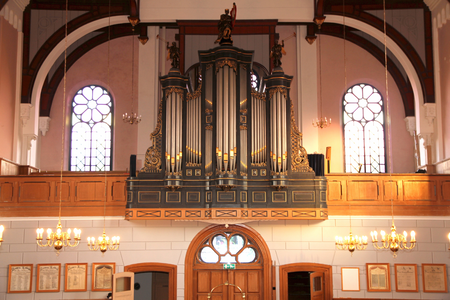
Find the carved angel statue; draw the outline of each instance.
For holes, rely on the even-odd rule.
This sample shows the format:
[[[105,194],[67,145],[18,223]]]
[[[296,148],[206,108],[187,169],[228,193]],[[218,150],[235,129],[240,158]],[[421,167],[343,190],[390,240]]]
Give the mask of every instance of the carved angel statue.
[[[176,42],[172,42],[172,44],[173,45],[169,46],[169,42],[167,42],[167,50],[168,48],[167,60],[171,59],[172,61],[171,66],[174,68],[179,68],[179,64],[180,54],[179,49],[176,44]]]
[[[220,19],[218,23],[218,27],[219,33],[217,38],[215,42],[213,43],[219,43],[221,44],[225,42],[225,43],[232,44],[231,32],[233,30],[236,18],[237,7],[236,7],[235,3],[233,3],[233,7],[230,13],[229,9],[225,9],[225,13],[221,15]]]
[[[277,40],[271,50],[270,57],[274,59],[273,60],[274,67],[278,67],[282,65],[281,61],[282,55],[286,55],[286,53],[284,49],[284,40],[282,40],[282,44],[279,44]]]

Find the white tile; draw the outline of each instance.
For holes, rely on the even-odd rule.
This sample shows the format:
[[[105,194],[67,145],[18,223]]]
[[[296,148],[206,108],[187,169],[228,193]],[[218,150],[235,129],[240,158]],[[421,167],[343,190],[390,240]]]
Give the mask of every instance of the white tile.
[[[391,224],[391,220],[389,219],[364,219],[362,220],[364,228],[365,227],[374,228],[373,230],[377,230],[373,227],[387,228],[385,227],[390,228]]]
[[[209,224],[196,221],[192,221],[190,220],[186,221],[176,220],[171,220],[171,226],[176,227],[199,227],[203,228],[209,225]]]
[[[301,237],[302,232],[301,231],[301,227],[299,226],[292,226],[286,227],[278,226],[273,228],[273,241],[299,241]]]
[[[141,227],[133,228],[133,241],[184,241],[185,233],[185,229],[178,227],[147,227],[145,228]]]
[[[20,253],[1,253],[0,266],[0,268],[8,268],[8,265],[11,264],[20,264],[25,263],[22,257],[22,254]]]
[[[286,242],[286,249],[289,250],[294,250],[309,249],[309,242]]]
[[[333,260],[333,264],[342,267],[356,267],[365,266],[365,262],[373,262],[377,260],[377,255],[376,251],[364,250],[354,250],[353,255],[347,250],[336,250]],[[362,270],[360,267],[360,273]],[[339,271],[340,273],[340,268]]]
[[[132,264],[141,263],[144,261],[148,261],[173,264],[178,264],[178,259],[181,253],[181,250],[148,250],[146,251],[121,251],[124,266]]]
[[[63,299],[63,292],[58,292],[60,293],[35,293],[35,295],[34,300],[39,300],[56,299]],[[61,290],[64,290],[64,284],[65,283],[61,282]]]
[[[171,243],[172,245],[172,249],[182,250],[186,250],[189,246],[190,242],[173,242]]]
[[[258,222],[264,224],[260,226],[256,224],[254,224],[248,225],[257,231],[263,238],[266,242],[270,242],[273,241],[273,227],[271,226],[266,226],[269,224],[266,222]],[[271,221],[270,224],[272,223]]]
[[[448,251],[447,246],[448,248],[448,243],[433,243],[419,242],[421,243],[417,243],[416,247],[418,251],[431,251],[444,252]]]
[[[444,221],[442,220],[417,220],[417,226],[420,227],[444,227]]]
[[[24,240],[24,229],[10,229],[6,230],[5,228],[5,230],[3,233],[3,241],[2,246],[4,242],[5,243],[11,244],[14,243],[22,243]],[[36,239],[36,234],[35,237]]]
[[[436,242],[443,243],[448,242],[448,237],[449,229],[447,228],[431,228],[431,240],[432,242]],[[418,240],[418,237],[417,238]]]
[[[450,258],[450,251],[445,251],[447,252],[433,252],[432,255],[432,263],[445,264],[449,264]]]
[[[115,228],[119,227],[119,220],[110,220],[106,219],[105,221],[103,220],[93,220],[92,223],[92,227],[99,227],[103,228],[104,227],[108,228],[109,227],[115,227]]]
[[[266,243],[270,250],[271,249],[275,250],[282,249],[286,249],[286,243],[284,242],[266,242]]]
[[[187,227],[189,228],[185,228],[185,232],[184,241],[191,241],[202,229],[203,228],[195,227]]]
[[[328,227],[334,227],[336,226],[336,222],[337,221],[328,219],[329,220],[309,220],[309,226],[313,226]]]
[[[119,246],[119,250],[123,251],[128,250],[145,250],[146,248],[146,243],[144,242],[123,242],[121,241]]]
[[[92,220],[66,220],[66,224],[63,228],[64,232],[65,231],[70,227],[72,231],[75,228],[79,229],[88,228],[92,227]]]
[[[322,241],[323,237],[323,228],[321,227],[302,227],[301,230],[301,240],[304,241]]]
[[[35,244],[12,244],[10,247],[10,251],[13,252],[35,252],[37,249],[37,245]]]
[[[335,243],[333,242],[309,242],[309,249],[313,250],[317,249],[318,250],[334,250],[335,248]]]
[[[49,263],[60,263],[63,265],[68,262],[74,263],[78,262],[77,257],[77,253],[72,253],[61,251],[59,255],[52,249],[48,249],[48,251],[24,253],[23,256],[23,263],[26,264]]]
[[[145,249],[152,250],[160,250],[167,249],[167,250],[171,249],[171,242],[146,242],[145,245]]]
[[[151,227],[171,227],[172,225],[172,220],[146,220],[146,226]]]
[[[12,222],[11,228],[37,228],[38,226],[38,221],[16,221]]]
[[[337,219],[335,220],[336,224],[336,226],[343,227],[349,227],[350,225],[350,220],[349,218],[347,219]],[[351,225],[357,227],[361,227],[363,226],[362,221],[361,219],[356,219],[352,218],[351,221]]]
[[[122,227],[145,227],[146,225],[146,220],[119,220],[119,226]]]
[[[93,263],[99,263],[114,262],[117,264],[122,264],[121,250],[107,250],[103,255],[98,249],[97,251],[81,252],[78,253],[78,261],[82,263],[87,263],[90,265]]]
[[[392,286],[391,284],[391,288],[393,291],[393,299],[423,299],[420,293],[414,292],[395,292],[395,282]],[[420,292],[420,289],[419,290]]]

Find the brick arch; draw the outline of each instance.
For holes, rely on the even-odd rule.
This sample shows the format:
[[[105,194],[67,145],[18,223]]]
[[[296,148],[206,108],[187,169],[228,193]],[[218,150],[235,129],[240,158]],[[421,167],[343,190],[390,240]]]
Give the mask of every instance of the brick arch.
[[[259,253],[263,268],[262,282],[264,287],[262,300],[267,300],[272,299],[272,264],[271,255],[268,247],[261,235],[254,229],[246,225],[240,224],[230,225],[226,230],[235,233],[239,233],[247,237],[254,242],[259,249],[260,253]],[[216,233],[221,232],[225,229],[224,225],[211,225],[201,231],[194,237],[189,246],[186,254],[185,263],[185,300],[195,300],[193,299],[194,271],[195,260],[199,249],[207,238]]]

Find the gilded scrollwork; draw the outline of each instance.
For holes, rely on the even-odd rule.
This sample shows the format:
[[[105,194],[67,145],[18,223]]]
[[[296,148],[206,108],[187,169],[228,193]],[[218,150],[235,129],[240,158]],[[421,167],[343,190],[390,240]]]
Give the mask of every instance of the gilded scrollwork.
[[[270,89],[269,92],[269,100],[271,100],[272,99],[274,94],[278,92],[282,93],[285,99],[289,98],[288,97],[288,89],[286,87],[278,86],[280,87],[275,87]]]
[[[314,172],[312,168],[309,165],[309,163],[306,149],[301,145],[302,139],[302,134],[299,130],[297,126],[295,121],[293,105],[291,100],[290,111],[291,109],[291,155],[292,155],[291,159],[292,171],[295,172]]]
[[[166,91],[165,95],[167,99],[172,93],[177,93],[183,100],[184,98],[184,93],[183,89],[182,89],[175,87],[168,87],[170,88],[166,89]]]
[[[260,93],[255,90],[252,90],[251,93],[252,97],[265,102],[266,100],[265,94],[264,93]],[[285,97],[287,95],[286,93]],[[272,97],[272,94],[271,95]]]
[[[198,87],[193,93],[189,93],[188,92],[186,101],[188,101],[202,97],[201,96],[202,86],[202,82],[200,82]]]
[[[162,171],[161,166],[161,160],[162,138],[162,102],[160,100],[158,117],[157,121],[157,125],[154,131],[150,134],[150,138],[152,141],[152,145],[147,150],[145,156],[144,167],[139,171],[142,173],[158,173]]]
[[[237,66],[237,65],[236,61],[225,59],[226,60],[221,60],[217,62],[216,63],[216,72],[218,72],[220,68],[225,67],[223,66],[227,65],[231,68],[236,72]]]

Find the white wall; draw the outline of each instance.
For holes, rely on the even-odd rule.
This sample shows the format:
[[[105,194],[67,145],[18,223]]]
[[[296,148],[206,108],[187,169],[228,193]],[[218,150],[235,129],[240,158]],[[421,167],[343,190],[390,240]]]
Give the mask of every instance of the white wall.
[[[0,300],[78,299],[105,299],[107,292],[91,292],[91,270],[93,262],[116,262],[116,272],[122,272],[125,265],[147,262],[159,262],[177,265],[178,300],[184,299],[184,264],[187,247],[194,236],[210,224],[199,222],[167,221],[127,221],[116,219],[107,220],[106,235],[121,235],[120,251],[107,251],[104,256],[97,252],[89,251],[85,241],[76,248],[62,251],[58,257],[53,250],[38,248],[35,239],[35,231],[38,226],[55,228],[57,220],[45,220],[30,219],[24,220],[1,218],[0,224],[5,224],[4,241],[0,248]],[[272,260],[279,266],[284,264],[310,262],[333,265],[333,281],[334,297],[405,299],[450,299],[450,294],[432,293],[423,293],[421,270],[422,263],[448,264],[450,257],[446,236],[450,230],[450,218],[421,218],[417,217],[397,218],[395,223],[399,232],[414,230],[417,232],[418,246],[412,251],[399,254],[394,260],[389,252],[377,251],[371,244],[366,251],[356,251],[352,257],[348,251],[334,250],[334,235],[349,235],[349,217],[334,217],[324,221],[267,221],[246,223],[261,234],[271,251]],[[36,290],[36,265],[44,263],[61,263],[64,271],[64,263],[88,263],[88,292],[7,294],[7,277],[9,264],[34,264],[32,291]],[[395,263],[412,263],[418,265],[419,293],[403,293],[391,292],[381,293],[367,292],[365,266],[368,263],[389,263],[391,267],[391,288],[395,291],[394,272],[393,268]],[[380,218],[365,217],[361,218],[352,217],[353,234],[369,236],[372,229],[390,231],[390,217]],[[82,229],[82,240],[86,241],[87,236],[99,236],[103,231],[103,218],[91,219],[85,218],[81,220],[70,219],[62,222],[63,229],[77,227]],[[341,292],[341,267],[359,267],[361,274],[361,292]],[[64,272],[62,272],[61,290],[64,290]],[[277,292],[279,278],[277,270]]]

